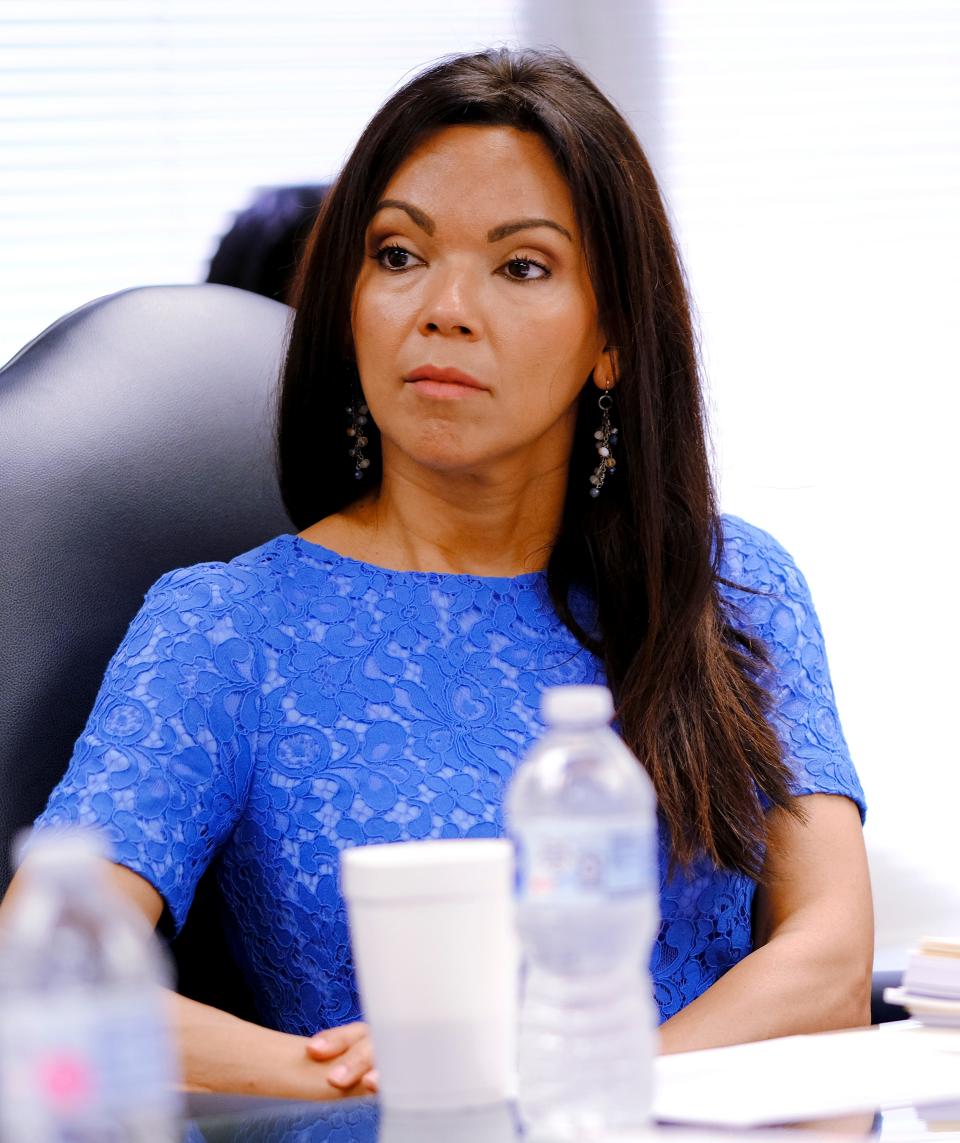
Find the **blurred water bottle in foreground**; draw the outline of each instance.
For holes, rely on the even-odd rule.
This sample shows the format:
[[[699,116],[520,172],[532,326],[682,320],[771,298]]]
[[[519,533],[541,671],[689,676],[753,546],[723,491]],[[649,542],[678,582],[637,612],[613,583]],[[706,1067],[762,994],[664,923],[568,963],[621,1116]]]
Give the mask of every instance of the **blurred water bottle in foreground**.
[[[112,889],[105,874],[106,845],[95,835],[87,832],[45,831],[32,836],[21,874],[24,880],[0,931],[0,1140],[4,1143],[167,1143],[180,1139],[178,1079],[166,991],[171,975],[166,957],[145,919]]]
[[[519,767],[507,796],[507,826],[517,846],[517,920],[525,963],[519,1046],[519,1098],[521,1115],[530,1138],[558,1140],[586,1138],[605,1129],[641,1125],[650,1119],[655,1017],[649,959],[658,920],[656,797],[648,775],[609,724],[614,712],[611,694],[604,686],[568,686],[545,690],[541,708],[548,730]]]

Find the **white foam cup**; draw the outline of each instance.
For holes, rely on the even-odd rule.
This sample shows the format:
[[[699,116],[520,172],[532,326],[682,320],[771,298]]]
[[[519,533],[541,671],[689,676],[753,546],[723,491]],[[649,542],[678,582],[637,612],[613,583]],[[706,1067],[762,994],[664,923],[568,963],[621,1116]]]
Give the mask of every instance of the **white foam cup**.
[[[515,1110],[511,1104],[502,1103],[458,1110],[402,1111],[384,1107],[378,1126],[377,1143],[519,1143],[520,1131]]]
[[[512,1098],[516,1093],[517,945],[513,922],[513,848],[506,839],[467,839],[372,845],[344,850],[341,859],[341,882],[348,909],[352,947],[362,1007],[371,1032],[382,1104],[398,1110],[456,1109],[488,1105]]]

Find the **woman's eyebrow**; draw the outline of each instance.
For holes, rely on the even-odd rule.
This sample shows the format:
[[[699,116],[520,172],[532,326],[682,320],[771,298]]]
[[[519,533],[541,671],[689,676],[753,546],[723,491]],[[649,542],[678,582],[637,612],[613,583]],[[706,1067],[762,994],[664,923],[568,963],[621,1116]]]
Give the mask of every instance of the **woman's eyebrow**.
[[[501,224],[489,230],[487,234],[487,241],[491,243],[499,241],[521,230],[542,227],[552,228],[565,236],[568,240],[573,241],[570,232],[560,224],[552,220],[544,218],[528,218]],[[395,208],[404,211],[420,229],[431,236],[435,233],[436,227],[435,221],[428,215],[417,207],[402,200],[384,199],[379,202],[375,208],[375,213],[388,208]]]
[[[421,229],[431,236],[435,233],[436,225],[434,220],[420,209],[402,200],[390,199],[384,199],[377,204],[374,211],[375,214],[381,210],[389,208],[399,209],[407,213],[414,223]]]
[[[492,243],[500,240],[521,230],[540,227],[549,227],[563,234],[568,240],[573,241],[571,234],[566,228],[553,220],[542,218],[523,219],[499,225],[488,231],[487,240]]]

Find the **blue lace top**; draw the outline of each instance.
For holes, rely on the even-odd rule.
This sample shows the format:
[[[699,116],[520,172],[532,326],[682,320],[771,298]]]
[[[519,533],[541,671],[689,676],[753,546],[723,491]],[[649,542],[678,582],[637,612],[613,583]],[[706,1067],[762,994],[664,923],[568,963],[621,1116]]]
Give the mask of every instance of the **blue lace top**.
[[[152,587],[108,667],[98,698],[69,765],[37,824],[86,823],[106,828],[118,861],[145,877],[162,895],[175,928],[183,925],[199,876],[216,859],[235,949],[267,1025],[302,1035],[359,1018],[343,899],[338,888],[338,855],[347,846],[408,839],[494,836],[502,833],[504,792],[518,760],[541,731],[538,698],[547,685],[603,682],[602,666],[560,622],[548,597],[545,572],[502,578],[385,570],[346,557],[287,534],[227,563],[204,564],[166,574]],[[805,581],[786,552],[768,535],[734,518],[725,518],[724,577],[764,592],[722,591],[741,612],[741,624],[764,638],[776,667],[774,722],[793,764],[795,791],[844,794],[864,809],[862,792],[839,725],[820,630]],[[701,861],[692,872],[667,878],[668,852],[661,828],[661,926],[651,962],[661,1018],[677,1012],[751,950],[752,880]]]

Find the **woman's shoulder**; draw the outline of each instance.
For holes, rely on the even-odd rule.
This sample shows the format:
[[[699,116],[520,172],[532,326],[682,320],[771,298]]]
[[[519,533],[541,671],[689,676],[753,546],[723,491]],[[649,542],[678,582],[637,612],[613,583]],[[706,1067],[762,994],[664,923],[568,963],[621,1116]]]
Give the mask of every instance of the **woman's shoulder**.
[[[228,560],[207,561],[174,569],[165,573],[150,587],[145,599],[145,611],[209,612],[228,611],[237,607],[265,609],[275,615],[287,609],[297,595],[307,592],[317,595],[331,578],[332,562],[291,534],[282,534]]]
[[[228,560],[211,560],[173,568],[162,574],[151,588],[152,592],[167,589],[188,589],[193,586],[206,586],[215,594],[225,591],[232,580],[251,582],[272,582],[280,569],[290,561],[293,536],[284,534],[273,538]]]
[[[822,634],[808,584],[793,558],[780,542],[764,530],[737,517],[725,516],[723,520],[723,543],[720,567],[719,595],[737,625],[759,636],[780,661],[803,654],[812,655],[807,647],[812,641],[822,648]]]
[[[734,515],[725,514],[721,517],[722,531],[722,542],[719,572],[729,591],[739,586],[755,591],[767,592],[808,593],[807,584],[792,556],[782,544],[767,531]]]

